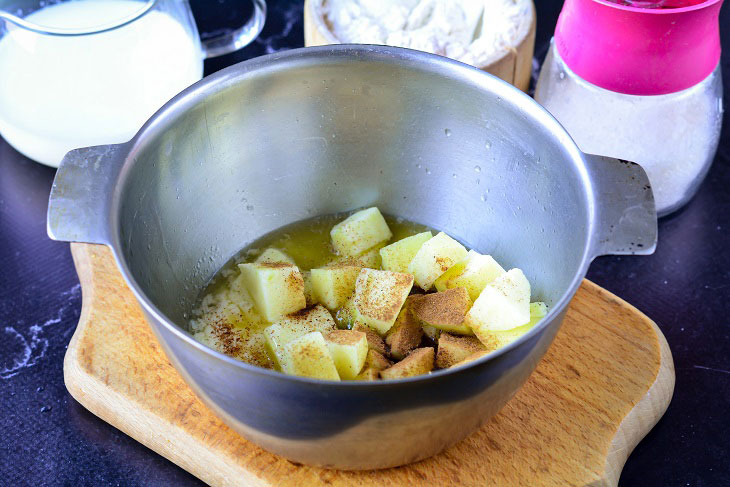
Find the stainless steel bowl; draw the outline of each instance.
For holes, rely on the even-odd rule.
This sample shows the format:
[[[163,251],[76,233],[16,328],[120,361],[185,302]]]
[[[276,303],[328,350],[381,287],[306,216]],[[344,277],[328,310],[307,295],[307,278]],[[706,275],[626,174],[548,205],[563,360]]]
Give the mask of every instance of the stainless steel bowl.
[[[401,465],[431,456],[468,435],[498,411],[527,379],[557,333],[568,305],[594,257],[605,254],[646,254],[654,251],[657,219],[645,171],[631,163],[581,153],[564,129],[534,101],[515,88],[477,69],[434,55],[390,47],[330,46],[289,51],[259,58],[230,67],[193,85],[162,108],[128,144],[78,149],[68,154],[60,167],[51,194],[48,218],[49,235],[56,240],[92,242],[110,246],[122,272],[172,363],[202,400],[236,431],[266,449],[297,462],[346,469],[370,469]],[[382,211],[442,229],[481,252],[493,254],[503,265],[523,268],[533,285],[533,298],[547,301],[552,308],[544,321],[518,341],[466,367],[398,381],[334,383],[288,376],[241,363],[195,342],[187,331],[186,316],[199,292],[219,268],[245,244],[270,231],[299,219],[376,204]]]

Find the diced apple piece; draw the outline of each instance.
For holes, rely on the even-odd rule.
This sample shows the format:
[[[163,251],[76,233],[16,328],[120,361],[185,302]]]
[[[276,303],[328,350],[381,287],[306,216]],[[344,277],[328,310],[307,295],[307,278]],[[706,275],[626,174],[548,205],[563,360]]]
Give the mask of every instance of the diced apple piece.
[[[433,283],[438,291],[444,291],[456,287],[464,287],[468,292],[471,300],[475,301],[487,285],[506,272],[490,255],[483,255],[471,249],[465,259],[449,269]]]
[[[370,368],[365,368],[356,378],[356,380],[370,381],[374,381],[379,379],[379,373],[377,370]]]
[[[331,268],[311,269],[311,280],[313,296],[315,302],[321,303],[331,310],[337,309],[343,306],[347,300],[353,293],[355,289],[355,284],[361,269],[360,267],[349,266],[345,265]]]
[[[406,358],[387,369],[381,371],[380,376],[384,379],[396,379],[410,377],[425,374],[433,370],[434,362],[434,349],[430,347],[419,348],[411,352]]]
[[[374,349],[370,349],[368,352],[365,363],[365,369],[373,369],[377,371],[381,371],[393,365],[393,363],[389,360],[382,354]]]
[[[400,240],[381,249],[379,253],[382,259],[382,266],[383,270],[406,273],[408,272],[408,266],[424,243],[432,238],[432,232],[426,231]]]
[[[486,346],[486,350],[474,354],[451,367],[461,366],[470,363],[495,350],[503,347],[515,341],[526,333],[546,315],[547,311],[547,304],[540,302],[530,303],[530,323],[510,330],[489,332],[484,338],[487,343],[481,342]]]
[[[380,336],[380,335],[368,326],[361,323],[357,323],[351,328],[355,331],[359,331],[365,333],[368,344],[369,349],[377,352],[380,354],[385,355],[387,351],[384,340]]]
[[[496,348],[501,348],[517,340],[535,326],[547,313],[547,305],[542,302],[530,303],[530,321],[528,324],[512,329],[504,331],[494,331],[489,333],[489,337]]]
[[[412,300],[411,310],[415,319],[422,325],[432,326],[446,332],[464,335],[471,335],[472,331],[464,322],[466,315],[472,305],[466,289],[458,287],[443,292],[439,292],[416,297]]]
[[[473,362],[490,353],[490,351],[479,351],[470,356],[463,360],[451,366],[450,368],[461,367]]]
[[[512,269],[486,286],[467,314],[465,320],[465,324],[470,327],[485,346],[489,347],[491,342],[490,332],[510,330],[527,324],[530,320],[530,285],[522,271],[518,269]]]
[[[364,366],[368,351],[368,346],[365,334],[361,332],[346,330],[336,330],[328,333],[325,337],[331,355],[341,379],[348,380],[355,379]]]
[[[374,329],[383,336],[392,327],[413,285],[413,276],[409,274],[369,269],[361,269],[356,282],[354,299],[355,315],[356,319]]]
[[[378,208],[373,207],[355,213],[333,227],[330,233],[334,249],[339,255],[350,256],[357,256],[377,245],[387,241],[392,237],[392,233]]]
[[[340,379],[333,359],[330,354],[329,348],[325,340],[320,332],[312,332],[293,340],[284,347],[282,365],[282,370],[285,374],[319,379],[323,379],[339,381]]]
[[[388,332],[384,341],[390,346],[390,355],[397,360],[401,360],[420,344],[423,333],[423,329],[417,320],[413,317],[409,305],[417,296],[409,296],[399,314],[393,326]]]
[[[346,301],[344,306],[337,311],[335,318],[340,328],[346,328],[365,333],[369,348],[378,352],[383,355],[387,355],[387,349],[384,341],[378,333],[368,326],[361,322],[355,319],[354,300],[354,296]]]
[[[407,272],[414,275],[416,284],[427,292],[433,285],[434,281],[455,264],[465,259],[468,253],[464,246],[443,232],[441,232],[434,237],[428,240],[422,245],[409,264]]]
[[[447,368],[466,359],[475,353],[487,350],[477,338],[473,337],[456,336],[446,333],[441,333],[438,343],[438,348],[436,356],[436,366],[440,368]]]
[[[263,252],[256,258],[255,263],[286,263],[292,265],[296,265],[295,261],[289,256],[282,251],[278,249],[272,248],[268,248]]]
[[[325,334],[335,329],[335,323],[331,315],[327,309],[322,306],[316,306],[314,308],[303,310],[285,317],[278,322],[264,329],[264,334],[266,341],[266,346],[273,361],[278,368],[281,368],[284,347],[289,343],[294,340],[309,333],[317,331]]]
[[[298,267],[284,263],[265,263],[249,264],[239,264],[242,278],[246,288],[253,299],[257,311],[268,321],[273,322],[285,315],[303,309],[306,305],[306,299],[304,293],[304,282]]]

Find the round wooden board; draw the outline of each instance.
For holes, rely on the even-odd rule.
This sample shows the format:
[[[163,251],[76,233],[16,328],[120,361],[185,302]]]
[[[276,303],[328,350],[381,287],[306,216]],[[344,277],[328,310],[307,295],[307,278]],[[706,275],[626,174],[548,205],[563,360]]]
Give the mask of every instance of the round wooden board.
[[[495,62],[485,66],[476,66],[480,69],[500,78],[515,86],[526,93],[531,79],[532,67],[532,61],[534,52],[536,29],[536,13],[533,3],[532,10],[532,23],[526,36],[520,41],[516,47],[511,49]],[[304,35],[305,47],[334,44],[339,43],[328,27],[326,22],[318,12],[317,7],[322,4],[322,0],[305,0],[304,7]]]
[[[263,450],[241,438],[209,411],[187,386],[164,355],[106,246],[72,243],[72,251],[83,289],[83,306],[79,324],[66,353],[64,364],[65,384],[72,395],[90,411],[211,485],[300,486],[334,485],[387,486],[506,485],[615,486],[628,455],[665,412],[673,392],[675,378],[672,356],[664,337],[655,324],[635,308],[587,280],[575,296],[558,336],[530,379],[497,416],[465,440],[437,456],[408,466],[381,471],[345,472],[296,465]]]

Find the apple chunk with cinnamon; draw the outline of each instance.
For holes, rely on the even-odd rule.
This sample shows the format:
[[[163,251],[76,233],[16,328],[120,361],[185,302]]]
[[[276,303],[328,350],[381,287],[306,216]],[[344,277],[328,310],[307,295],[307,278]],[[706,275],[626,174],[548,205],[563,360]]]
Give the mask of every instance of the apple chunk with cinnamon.
[[[411,307],[414,318],[423,326],[430,326],[446,332],[464,335],[469,335],[473,334],[470,328],[464,324],[465,317],[471,306],[468,291],[460,286],[446,291],[419,296],[414,299]]]
[[[354,303],[356,319],[383,335],[393,326],[402,307],[412,288],[414,279],[410,274],[370,269],[362,269],[359,274],[355,285]]]
[[[381,213],[377,207],[369,207],[339,219],[328,216],[287,226],[257,241],[237,257],[213,279],[210,292],[204,295],[190,327],[196,340],[230,355],[216,338],[224,330],[236,337],[236,358],[293,375],[319,379],[372,381],[400,379],[488,360],[491,353],[521,339],[545,317],[549,310],[544,302],[531,302],[530,268],[505,270],[495,257],[468,248],[448,234]],[[538,285],[536,295],[546,292]]]

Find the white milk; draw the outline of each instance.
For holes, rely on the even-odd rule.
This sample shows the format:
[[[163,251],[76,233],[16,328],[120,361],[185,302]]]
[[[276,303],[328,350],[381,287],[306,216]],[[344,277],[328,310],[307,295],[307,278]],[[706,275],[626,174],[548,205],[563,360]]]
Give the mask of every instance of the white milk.
[[[128,141],[149,117],[174,95],[202,77],[203,59],[199,43],[186,28],[170,15],[157,11],[151,11],[126,26],[105,33],[68,37],[42,35],[11,26],[8,33],[0,39],[0,134],[16,149],[32,159],[57,167],[64,154],[74,148]],[[27,22],[58,28],[92,28],[132,15],[140,10],[142,3],[130,0],[111,0],[106,2],[90,1],[65,2],[44,8],[26,17]]]

